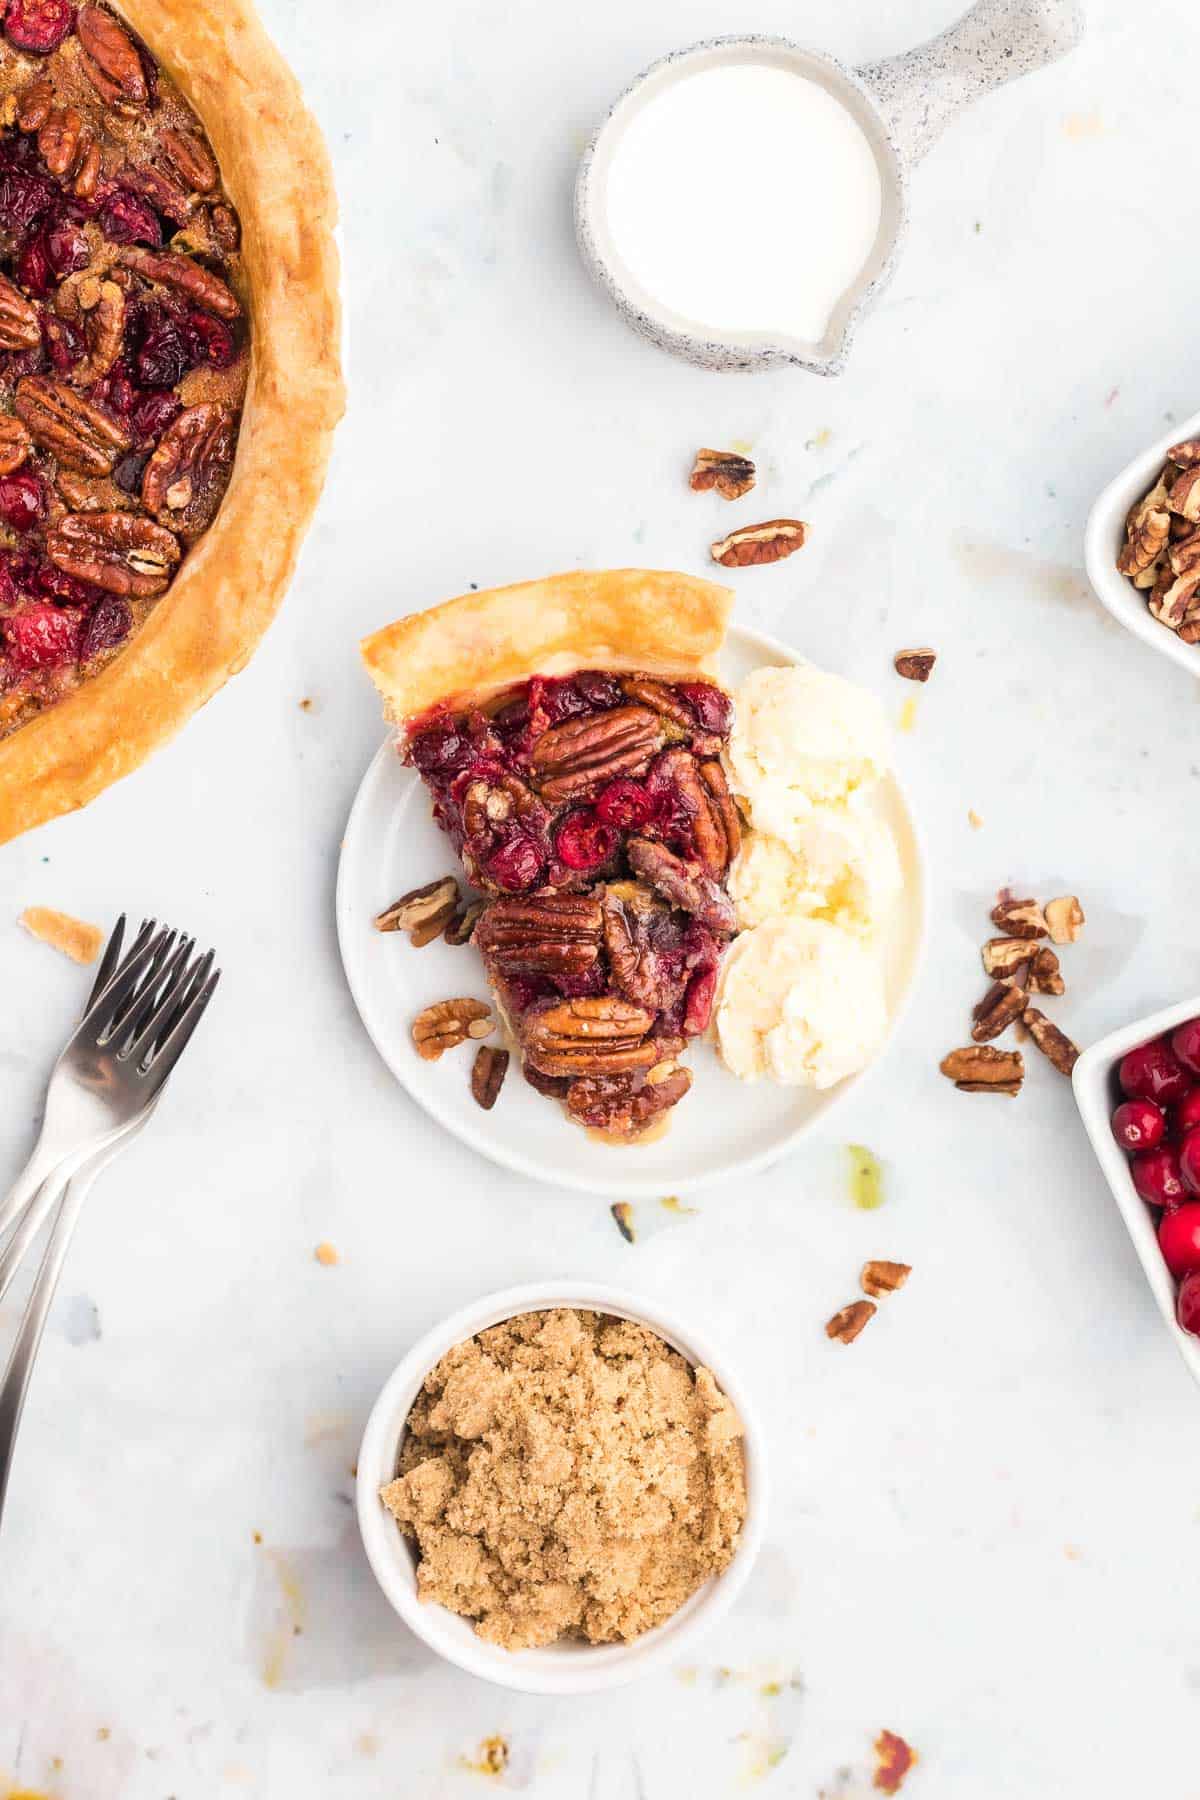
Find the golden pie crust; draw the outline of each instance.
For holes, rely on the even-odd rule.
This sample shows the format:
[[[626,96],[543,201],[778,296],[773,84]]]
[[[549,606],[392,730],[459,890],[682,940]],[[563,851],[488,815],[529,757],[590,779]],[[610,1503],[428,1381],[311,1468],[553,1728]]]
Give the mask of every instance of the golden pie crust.
[[[224,185],[240,216],[246,304],[251,324],[251,368],[234,469],[218,515],[140,630],[101,672],[0,743],[0,842],[89,802],[109,784],[131,772],[248,661],[287,589],[302,538],[320,496],[334,427],[343,412],[335,191],[326,147],[293,76],[246,0],[124,0],[113,8],[140,34],[197,112],[220,164]]]
[[[391,624],[362,641],[363,659],[384,700],[387,717],[399,725],[440,703],[482,698],[534,674],[555,675],[586,667],[678,676],[704,672],[721,646],[733,598],[731,590],[709,581],[670,571],[627,569],[596,572],[576,571],[511,586],[469,593]]]

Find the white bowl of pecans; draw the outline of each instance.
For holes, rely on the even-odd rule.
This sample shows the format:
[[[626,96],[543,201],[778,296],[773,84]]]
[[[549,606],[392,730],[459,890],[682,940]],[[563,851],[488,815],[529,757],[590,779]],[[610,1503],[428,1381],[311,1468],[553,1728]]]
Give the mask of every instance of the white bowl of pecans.
[[[1098,497],[1091,511],[1085,533],[1085,563],[1090,582],[1101,603],[1135,635],[1176,662],[1200,673],[1200,420],[1200,413],[1175,427],[1129,463]]]

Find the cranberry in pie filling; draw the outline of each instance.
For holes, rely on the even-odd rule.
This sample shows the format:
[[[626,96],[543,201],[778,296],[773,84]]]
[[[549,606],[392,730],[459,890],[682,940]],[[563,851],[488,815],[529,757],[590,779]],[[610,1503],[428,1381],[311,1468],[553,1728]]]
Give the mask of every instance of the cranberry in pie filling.
[[[215,518],[231,474],[248,371],[248,331],[240,298],[239,225],[202,127],[174,85],[125,23],[104,7],[49,0],[4,0],[0,46],[0,737],[71,691],[109,662],[170,586],[185,556]]]
[[[526,1077],[542,1092],[559,1096],[577,1121],[619,1137],[637,1137],[688,1092],[692,1076],[677,1060],[688,1041],[709,1025],[720,957],[736,926],[725,880],[740,840],[740,824],[719,760],[732,721],[729,697],[713,683],[584,670],[565,678],[533,677],[483,708],[437,708],[410,723],[405,749],[432,794],[435,817],[454,843],[470,879],[488,898],[473,937],[521,1044]]]

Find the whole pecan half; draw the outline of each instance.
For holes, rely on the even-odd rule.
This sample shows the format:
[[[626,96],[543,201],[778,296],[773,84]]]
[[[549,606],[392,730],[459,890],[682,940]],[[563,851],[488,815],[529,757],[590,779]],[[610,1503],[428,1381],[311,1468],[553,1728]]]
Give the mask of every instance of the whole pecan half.
[[[7,277],[0,275],[0,351],[19,351],[37,347],[41,342],[41,329],[36,309]]]
[[[89,347],[88,354],[70,375],[73,385],[82,386],[103,378],[110,372],[121,352],[123,345],[126,311],[124,294],[118,284],[109,279],[99,283],[99,295],[94,306],[88,310],[86,331]]]
[[[151,599],[164,592],[181,557],[180,545],[172,533],[141,515],[125,512],[67,514],[46,538],[46,550],[51,561],[65,573],[127,598]]]
[[[418,1014],[412,1025],[412,1036],[416,1050],[423,1060],[436,1061],[445,1050],[471,1039],[482,1039],[490,1035],[496,1024],[489,1006],[472,998],[456,998],[433,1004]]]
[[[499,898],[487,906],[474,928],[473,940],[493,969],[504,975],[532,974],[583,975],[599,956],[601,933],[601,907],[598,899],[589,895],[542,893],[523,898]]]
[[[458,882],[453,876],[446,876],[409,891],[382,911],[374,920],[375,928],[383,932],[412,931],[449,908],[445,919],[450,919],[459,904],[460,894]]]
[[[145,467],[141,491],[143,503],[158,519],[189,540],[201,534],[215,517],[228,483],[236,442],[236,425],[230,409],[208,401],[185,409],[167,428]]]
[[[535,743],[531,760],[535,783],[543,797],[552,804],[586,798],[617,777],[641,773],[664,741],[660,717],[646,707],[630,705],[598,714],[569,719],[543,733]]]
[[[526,1059],[544,1074],[554,1076],[621,1074],[651,1068],[662,1059],[661,1045],[645,1036],[653,1021],[653,1013],[618,996],[609,994],[562,1000],[526,1014],[523,1025]]]
[[[69,106],[52,110],[38,132],[38,149],[50,173],[58,178],[72,170],[79,154],[84,125],[83,117],[76,107]]]
[[[1065,992],[1065,984],[1060,971],[1059,959],[1055,951],[1045,946],[1040,946],[1034,952],[1028,970],[1027,986],[1031,993],[1041,993],[1060,996]]]
[[[694,865],[690,866],[663,845],[641,838],[631,838],[626,849],[630,864],[639,876],[673,905],[687,911],[715,932],[729,936],[736,928],[736,915],[730,898],[715,881]]]
[[[506,1076],[510,1058],[509,1051],[484,1044],[477,1050],[472,1068],[470,1082],[472,1096],[483,1110],[492,1110]]]
[[[31,448],[31,440],[28,432],[19,418],[8,414],[0,414],[0,475],[6,475],[15,471],[26,459]]]
[[[630,1000],[653,1011],[665,1010],[681,991],[680,973],[671,961],[662,958],[654,924],[664,916],[663,904],[641,883],[624,882],[610,885],[603,891],[602,904],[604,944],[615,987]]]
[[[697,859],[706,875],[718,877],[724,873],[732,854],[721,803],[713,792],[712,782],[718,778],[732,811],[732,803],[719,764],[714,762],[700,766],[688,750],[678,747],[663,753],[656,765],[654,776],[674,788],[687,819]],[[703,774],[703,770],[716,771],[716,776]]]
[[[756,477],[755,463],[739,453],[703,448],[697,452],[688,483],[694,492],[716,490],[725,500],[734,500],[741,497],[754,486]]]
[[[691,1087],[692,1078],[690,1070],[676,1066],[658,1082],[640,1081],[638,1075],[612,1076],[584,1076],[571,1082],[566,1097],[568,1112],[583,1125],[610,1135],[629,1138],[641,1135],[653,1121],[680,1101]]]
[[[217,186],[218,172],[216,162],[206,144],[192,133],[170,128],[160,131],[158,138],[159,146],[179,176],[192,192],[207,193]]]
[[[870,1300],[859,1300],[851,1303],[839,1311],[826,1323],[825,1332],[828,1338],[847,1344],[854,1341],[878,1309]]]
[[[996,1092],[1014,1096],[1019,1091],[1024,1075],[1024,1062],[1020,1052],[1002,1052],[989,1045],[963,1047],[950,1052],[940,1063],[941,1072],[963,1092]]]
[[[647,677],[623,677],[620,684],[624,693],[635,703],[645,706],[689,734],[695,730],[697,723],[695,715],[683,700],[666,684]]]
[[[86,474],[109,475],[118,457],[130,448],[131,440],[122,428],[107,414],[73,391],[67,384],[42,376],[27,376],[17,383],[14,407],[37,446],[52,452],[64,466]]]
[[[119,110],[144,104],[148,98],[146,76],[138,50],[128,34],[108,11],[98,5],[85,5],[79,11],[76,21],[76,31],[82,53],[81,62],[85,73],[101,99]]]
[[[753,526],[743,527],[711,545],[711,554],[714,561],[725,567],[740,567],[772,563],[787,557],[802,547],[806,536],[806,525],[798,520],[778,519]]]
[[[709,792],[711,808],[719,819],[725,842],[725,867],[729,865],[737,855],[741,845],[741,825],[740,818],[721,763],[714,759],[699,763],[700,776]]]
[[[232,319],[240,315],[241,305],[232,291],[219,277],[184,255],[172,251],[158,252],[135,245],[122,247],[119,260],[122,264],[147,279],[183,295],[201,307],[225,319]]]

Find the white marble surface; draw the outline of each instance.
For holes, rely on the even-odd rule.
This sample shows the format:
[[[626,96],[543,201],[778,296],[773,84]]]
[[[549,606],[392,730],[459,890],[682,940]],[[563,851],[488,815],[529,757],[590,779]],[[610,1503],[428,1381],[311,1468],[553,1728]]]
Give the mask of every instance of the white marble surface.
[[[0,1782],[69,1799],[457,1800],[487,1785],[465,1765],[496,1732],[512,1749],[498,1787],[551,1800],[712,1800],[758,1784],[771,1796],[856,1792],[883,1724],[920,1748],[912,1800],[1196,1794],[1200,1492],[1198,1396],[1162,1329],[1060,1078],[1038,1063],[1017,1103],[956,1096],[935,1071],[976,995],[985,899],[1000,881],[1083,895],[1091,922],[1056,1014],[1080,1041],[1198,986],[1200,688],[1123,634],[1086,594],[1078,563],[1089,499],[1136,447],[1197,405],[1191,341],[1197,267],[1189,201],[1200,24],[1182,0],[1159,0],[1152,32],[1122,0],[1092,0],[1088,42],[1071,60],[983,103],[945,137],[914,180],[912,236],[896,282],[841,378],[709,375],[669,361],[634,339],[583,280],[567,207],[576,152],[612,94],[641,65],[678,42],[749,27],[797,32],[856,61],[898,49],[949,20],[953,0],[867,4],[619,0],[585,13],[546,0],[411,7],[266,0],[267,15],[330,133],[343,197],[353,400],[324,507],[287,606],[255,661],[156,762],[91,808],[2,852],[0,1177],[24,1159],[48,1063],[81,996],[81,975],[11,923],[35,900],[106,921],[123,906],[177,919],[219,944],[227,974],[218,1002],[154,1127],[104,1179],[84,1220],[38,1369],[0,1541]],[[682,481],[697,444],[749,439],[764,475],[753,511],[810,519],[812,545],[786,565],[737,577],[740,614],[918,713],[900,754],[927,832],[935,885],[933,946],[903,1038],[827,1135],[755,1181],[719,1187],[631,1249],[616,1235],[605,1203],[530,1185],[479,1162],[418,1114],[381,1068],[350,1007],[332,937],[332,891],[341,823],[380,728],[353,646],[366,627],[461,589],[566,567],[643,562],[704,572],[707,541],[730,516]],[[357,1435],[380,1382],[419,1330],[486,1287],[568,1271],[619,1282],[687,1308],[736,1351],[766,1417],[776,1478],[769,1544],[749,1593],[690,1669],[614,1697],[560,1704],[510,1697],[429,1662],[377,1595],[358,1548],[348,1497]],[[848,1351],[820,1332],[872,1253],[911,1261],[912,1282]],[[844,1182],[845,1141],[869,1143],[887,1166],[884,1209],[855,1213]],[[894,649],[928,640],[942,653],[929,688],[907,689],[890,672]],[[322,1238],[341,1252],[336,1269],[312,1260]]]

